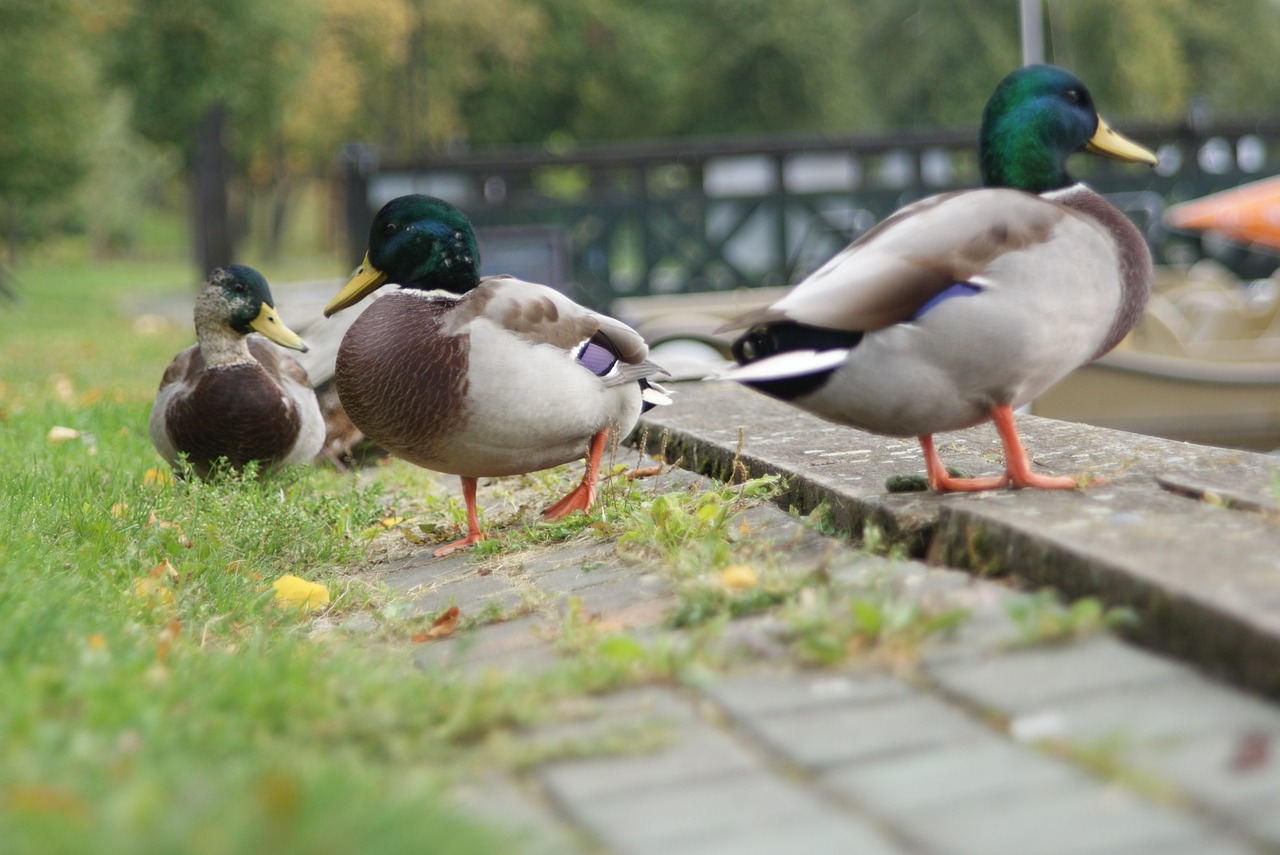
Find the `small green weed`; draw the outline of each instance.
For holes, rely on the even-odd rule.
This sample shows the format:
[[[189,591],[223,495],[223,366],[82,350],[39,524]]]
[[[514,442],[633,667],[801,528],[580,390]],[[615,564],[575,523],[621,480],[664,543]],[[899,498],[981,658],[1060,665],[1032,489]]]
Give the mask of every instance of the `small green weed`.
[[[1138,621],[1136,613],[1127,607],[1105,607],[1097,597],[1084,597],[1068,605],[1063,604],[1057,592],[1052,589],[1044,589],[1036,592],[1015,597],[1006,604],[1006,612],[1015,625],[1017,637],[1010,642],[1011,646],[1023,647],[1057,643],[1131,625]]]
[[[667,570],[678,578],[724,568],[733,560],[735,544],[741,540],[742,530],[734,525],[742,511],[777,494],[782,485],[775,475],[748,480],[740,485],[725,485],[703,492],[682,491],[665,493],[624,508],[613,524],[614,529],[623,532],[618,540],[619,551],[656,557]]]
[[[813,665],[835,665],[854,655],[874,650],[896,655],[910,655],[928,637],[953,631],[969,616],[966,610],[953,608],[934,611],[909,598],[886,593],[838,593],[827,587],[804,588],[790,607],[783,610],[781,616],[790,629],[792,650],[801,661]]]

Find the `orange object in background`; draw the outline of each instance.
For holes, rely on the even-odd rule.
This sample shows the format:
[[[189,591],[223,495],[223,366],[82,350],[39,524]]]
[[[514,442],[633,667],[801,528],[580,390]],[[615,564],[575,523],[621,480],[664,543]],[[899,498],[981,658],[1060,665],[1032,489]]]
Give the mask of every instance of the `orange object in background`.
[[[1178,229],[1216,232],[1244,244],[1261,244],[1274,249],[1280,249],[1280,177],[1271,177],[1170,207],[1165,216],[1167,224]]]

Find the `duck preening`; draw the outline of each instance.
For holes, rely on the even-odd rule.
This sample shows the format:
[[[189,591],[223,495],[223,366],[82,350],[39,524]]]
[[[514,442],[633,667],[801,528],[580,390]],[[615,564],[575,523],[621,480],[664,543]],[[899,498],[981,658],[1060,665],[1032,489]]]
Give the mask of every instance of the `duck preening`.
[[[350,419],[374,443],[418,466],[460,476],[468,521],[466,536],[435,551],[439,556],[483,539],[476,512],[477,478],[535,472],[587,456],[586,471],[579,486],[542,513],[546,520],[589,509],[595,499],[599,466],[611,438],[616,442],[633,428],[644,406],[669,402],[662,389],[649,379],[665,372],[647,359],[648,349],[640,335],[624,323],[585,308],[550,287],[505,276],[480,277],[477,241],[468,219],[450,203],[425,195],[408,195],[387,202],[372,221],[367,256],[351,280],[325,307],[327,317],[356,303],[385,283],[400,285],[371,303],[345,333],[336,361],[337,393]]]
[[[1089,91],[1074,75],[1053,66],[1019,68],[999,83],[984,112],[978,147],[984,188],[936,195],[902,208],[839,253],[772,305],[738,318],[724,329],[747,329],[732,345],[738,365],[718,376],[748,385],[831,421],[886,435],[919,437],[930,485],[935,491],[971,491],[1005,487],[1075,488],[1082,478],[1033,473],[1012,414],[1066,374],[1112,350],[1140,317],[1151,289],[1152,260],[1142,235],[1119,210],[1086,186],[1067,177],[1065,160],[1077,151],[1155,166],[1155,154],[1113,131],[1097,114]],[[996,477],[960,478],[949,475],[934,446],[932,434],[966,427],[993,420],[1005,451],[1005,474]]]
[[[252,332],[285,347],[305,352],[305,342],[279,320],[267,282],[258,271],[240,264],[215,269],[203,284],[196,299],[194,318],[197,343],[179,353],[165,371],[149,417],[149,431],[155,448],[170,465],[179,466],[182,454],[199,476],[205,477],[220,458],[235,470],[254,460],[266,467],[311,461],[320,449],[325,435],[324,421],[306,373],[295,360]]]

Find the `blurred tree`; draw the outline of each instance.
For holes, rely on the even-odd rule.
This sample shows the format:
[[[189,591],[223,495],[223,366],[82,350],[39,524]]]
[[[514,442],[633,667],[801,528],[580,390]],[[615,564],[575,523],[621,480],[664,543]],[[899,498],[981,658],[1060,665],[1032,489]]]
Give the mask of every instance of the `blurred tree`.
[[[83,34],[73,13],[74,0],[6,0],[0,4],[0,146],[0,226],[10,264],[16,262],[20,235],[34,233],[36,220],[74,192],[88,167],[83,143],[93,128],[94,80]]]
[[[201,272],[235,260],[235,233],[229,218],[228,185],[236,169],[233,154],[244,160],[253,147],[269,144],[281,121],[284,103],[302,72],[311,32],[311,5],[301,0],[200,0],[190,3],[173,3],[168,0],[117,0],[117,11],[108,24],[110,38],[106,47],[108,75],[132,92],[134,126],[145,138],[180,150],[190,182],[195,259]]]
[[[1099,100],[1109,111],[1135,116],[1170,119],[1186,115],[1194,97],[1221,113],[1252,111],[1274,112],[1280,104],[1280,67],[1274,59],[1280,52],[1280,4],[1269,0],[1050,0],[1048,20],[1055,30],[1054,60],[1079,72],[1088,81]]]
[[[913,4],[895,0],[872,0],[861,4],[858,39],[848,50],[859,58],[858,72],[876,95],[863,122],[863,127],[894,128],[976,125],[994,85],[1021,62],[1018,10],[1014,1],[1001,4],[998,12],[989,0],[919,0]]]
[[[851,4],[834,0],[795,0],[787,5],[758,0],[655,0],[640,5],[622,0],[583,0],[574,4],[550,0],[528,0],[546,22],[544,37],[530,44],[530,55],[491,65],[485,78],[454,78],[463,88],[459,113],[470,141],[477,144],[660,137],[673,135],[844,128],[852,126],[865,104],[864,84],[852,46],[859,20]],[[427,53],[430,74],[446,76],[450,55]],[[448,43],[448,37],[428,29],[428,44]]]

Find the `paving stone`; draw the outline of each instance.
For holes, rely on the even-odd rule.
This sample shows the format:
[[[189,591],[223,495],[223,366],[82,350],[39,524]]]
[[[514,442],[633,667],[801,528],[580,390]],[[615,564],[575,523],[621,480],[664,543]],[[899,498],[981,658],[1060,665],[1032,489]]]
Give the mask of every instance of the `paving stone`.
[[[497,603],[503,610],[519,606],[527,595],[505,578],[496,574],[482,575],[474,574],[446,583],[442,583],[414,596],[412,602],[414,615],[436,615],[451,605],[458,605],[473,614],[482,612],[490,603]]]
[[[1013,793],[1023,797],[1029,794],[1062,790],[1066,785],[1085,785],[1092,779],[1068,764],[1027,748],[1012,744],[992,733],[971,742],[943,746],[932,750],[837,766],[821,776],[823,785],[880,815],[906,820],[925,815],[941,807],[967,805],[979,813]]]
[[[941,664],[929,668],[930,675],[947,689],[976,703],[1013,714],[1034,711],[1063,699],[1070,699],[1117,687],[1129,688],[1182,679],[1193,672],[1184,665],[1105,636],[1074,643],[988,656],[977,662]]]
[[[1123,855],[1260,855],[1264,850],[1239,840],[1223,832],[1208,831],[1201,834],[1177,840],[1164,840],[1143,844],[1130,845],[1123,850]],[[1118,852],[1112,845],[1105,843],[1098,848],[1090,851],[1088,855],[1113,855]]]
[[[931,696],[916,694],[877,703],[820,705],[806,709],[743,717],[736,722],[752,731],[772,749],[790,761],[811,769],[820,769],[859,759],[925,749],[937,749],[948,744],[981,738],[988,731],[961,711]]]
[[[1229,733],[1219,733],[1192,739],[1149,742],[1126,753],[1125,760],[1127,764],[1161,780],[1172,782],[1199,802],[1236,817],[1249,826],[1257,816],[1280,813],[1280,762],[1274,755],[1280,740],[1280,727],[1268,730],[1251,729]]]
[[[1050,711],[1061,719],[1063,736],[1073,740],[1112,738],[1134,746],[1174,738],[1239,733],[1254,729],[1269,731],[1280,729],[1280,710],[1255,698],[1194,674],[1188,674],[1181,679],[1112,689],[1055,702]]]
[[[478,565],[471,563],[468,555],[458,554],[440,559],[431,557],[430,547],[424,547],[422,553],[398,563],[377,569],[377,576],[388,588],[400,592],[409,592],[420,587],[430,587],[457,581],[477,574]]]
[[[839,706],[903,698],[913,694],[914,690],[900,680],[876,673],[850,674],[799,672],[792,671],[750,674],[708,684],[701,688],[705,693],[726,707],[732,716],[748,718],[771,713],[800,711],[816,707]]]
[[[414,663],[422,667],[462,667],[472,671],[491,668],[532,673],[549,668],[556,660],[554,649],[541,635],[541,621],[534,617],[528,616],[513,620],[482,626],[464,633],[453,635],[441,640],[418,645],[413,652]]]
[[[1152,804],[1116,788],[1105,788],[1090,782],[1028,792],[1015,792],[984,804],[958,803],[930,810],[907,828],[907,833],[942,855],[1091,855],[1105,853],[1124,855],[1142,847],[1160,848],[1177,842],[1205,837],[1209,830],[1201,821]]]
[[[609,798],[575,799],[562,803],[567,814],[589,830],[611,849],[624,855],[669,855],[674,852],[735,851],[759,838],[789,839],[789,835],[806,828],[820,839],[821,848],[788,851],[858,853],[865,855],[903,855],[904,850],[864,822],[841,813],[798,786],[758,769],[725,776],[677,781],[670,785],[617,794]],[[745,851],[762,852],[770,850],[754,848]]]
[[[526,574],[529,580],[541,590],[550,593],[576,593],[588,588],[608,584],[642,575],[644,571],[640,568],[615,561],[611,566],[603,566],[584,570],[582,562],[575,561],[554,569],[538,570],[530,570],[526,565]]]
[[[655,855],[779,855],[784,852],[799,855],[914,855],[914,851],[883,836],[874,829],[841,816],[828,814],[799,821],[779,823],[766,828],[735,827],[708,838],[704,837],[675,842],[655,850]]]
[[[647,575],[614,582],[610,584],[598,585],[581,589],[573,594],[588,611],[607,615],[640,605],[661,601],[663,612],[673,601],[670,592],[670,587],[664,580],[652,575]]]
[[[1280,850],[1280,806],[1275,806],[1273,801],[1271,809],[1257,815],[1256,819],[1250,823],[1250,830],[1261,838],[1271,843],[1274,847],[1271,851],[1272,855],[1275,851]]]
[[[477,820],[500,827],[519,842],[518,855],[589,855],[592,849],[581,833],[560,820],[541,799],[527,792],[508,776],[492,772],[452,787],[448,794],[457,807]]]
[[[736,741],[708,725],[691,725],[679,728],[674,739],[659,750],[638,755],[613,756],[553,764],[538,771],[539,778],[561,799],[573,801],[592,801],[637,793],[659,787],[666,788],[689,782],[732,777],[758,768],[758,761]]]

